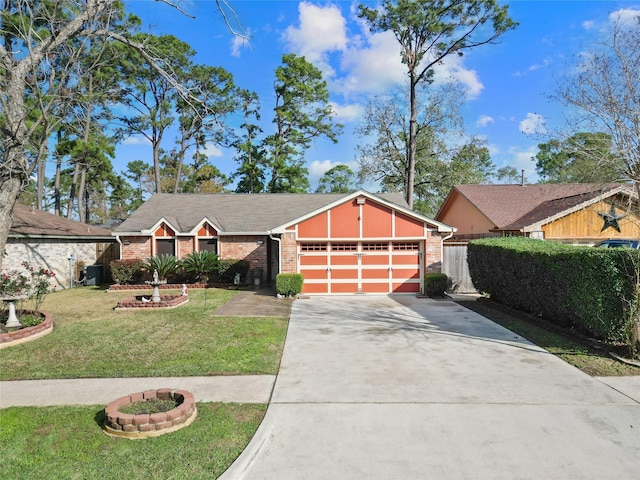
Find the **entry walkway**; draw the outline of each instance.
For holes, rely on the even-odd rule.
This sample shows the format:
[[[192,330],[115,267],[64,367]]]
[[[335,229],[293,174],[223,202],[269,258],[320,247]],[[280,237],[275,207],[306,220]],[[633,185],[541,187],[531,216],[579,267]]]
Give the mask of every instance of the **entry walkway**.
[[[631,479],[637,476],[640,459],[640,402],[590,377],[515,334],[450,301],[437,301],[407,297],[365,297],[316,297],[295,302],[279,374],[265,419],[245,451],[221,478],[225,480],[266,479],[462,479],[486,480],[539,479]]]

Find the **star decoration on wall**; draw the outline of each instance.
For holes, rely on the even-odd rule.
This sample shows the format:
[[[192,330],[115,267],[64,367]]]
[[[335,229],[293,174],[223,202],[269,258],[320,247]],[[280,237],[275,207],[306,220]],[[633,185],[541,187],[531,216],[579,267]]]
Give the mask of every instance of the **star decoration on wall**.
[[[603,228],[602,226],[601,232],[605,230],[610,227],[615,229],[616,231],[621,232],[618,220],[625,218],[627,216],[624,214],[617,214],[614,204],[612,202],[609,212],[598,212],[598,214],[604,221]]]

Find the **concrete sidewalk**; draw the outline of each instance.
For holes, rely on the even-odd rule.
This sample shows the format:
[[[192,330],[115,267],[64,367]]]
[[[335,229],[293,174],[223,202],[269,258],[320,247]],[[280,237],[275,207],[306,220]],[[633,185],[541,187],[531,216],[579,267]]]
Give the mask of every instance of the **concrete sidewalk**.
[[[269,403],[270,397],[275,379],[273,375],[240,376],[127,378],[94,378],[84,379],[5,381],[0,383],[0,408],[15,406],[80,405],[93,405],[106,404],[115,399],[132,393],[160,388],[184,389],[193,393],[197,402]]]
[[[295,302],[280,370],[266,417],[246,449],[221,478],[227,480],[294,478],[353,480],[400,479],[477,480],[549,479],[568,480],[637,479],[640,463],[640,403],[625,393],[585,374],[510,331],[453,302],[403,297],[356,297],[316,297]]]

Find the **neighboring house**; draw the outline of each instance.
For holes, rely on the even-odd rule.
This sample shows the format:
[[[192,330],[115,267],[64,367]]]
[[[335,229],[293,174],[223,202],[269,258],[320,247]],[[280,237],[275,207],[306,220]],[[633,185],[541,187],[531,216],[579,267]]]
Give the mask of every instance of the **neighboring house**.
[[[279,273],[301,273],[304,277],[304,293],[318,294],[389,293],[395,292],[418,293],[423,291],[424,272],[440,272],[443,238],[452,234],[455,229],[410,210],[400,194],[375,194],[360,191],[348,194],[155,194],[113,232],[121,246],[121,259],[144,258],[165,253],[182,258],[195,251],[215,251],[221,259],[247,259],[250,263],[249,282],[271,280]]]
[[[110,230],[81,223],[16,203],[13,212],[13,222],[9,233],[2,266],[5,271],[24,270],[22,263],[27,261],[35,268],[46,268],[56,273],[57,288],[68,288],[70,284],[69,278],[71,270],[75,282],[79,279],[84,266],[98,264],[102,265],[102,271],[106,278],[110,260],[117,258],[117,248]],[[76,259],[71,269],[69,257]]]
[[[515,235],[556,241],[565,243],[589,245],[606,238],[640,238],[639,222],[632,206],[637,206],[636,197],[630,185],[615,183],[611,184],[544,184],[522,185],[458,185],[453,187],[435,218],[439,221],[458,228],[454,239],[465,240],[489,236]]]

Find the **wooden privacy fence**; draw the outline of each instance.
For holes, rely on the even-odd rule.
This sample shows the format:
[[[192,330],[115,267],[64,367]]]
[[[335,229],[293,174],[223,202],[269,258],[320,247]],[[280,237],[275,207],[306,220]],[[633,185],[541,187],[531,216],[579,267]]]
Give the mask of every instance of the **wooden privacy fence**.
[[[442,272],[448,276],[452,283],[452,291],[458,293],[471,293],[476,292],[470,277],[467,261],[467,242],[445,242],[443,247],[443,265]]]

